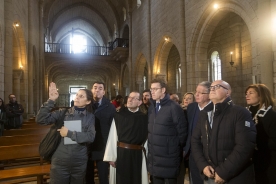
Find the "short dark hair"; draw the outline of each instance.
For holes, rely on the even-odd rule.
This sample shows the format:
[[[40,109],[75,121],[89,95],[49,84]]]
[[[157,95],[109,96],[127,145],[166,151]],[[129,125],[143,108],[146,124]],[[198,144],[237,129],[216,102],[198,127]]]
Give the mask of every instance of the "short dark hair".
[[[161,87],[162,88],[166,88],[167,86],[167,85],[164,79],[160,78],[156,78],[152,80],[151,83],[151,84],[154,83],[159,83]]]
[[[102,84],[104,89],[105,89],[105,83],[104,82],[96,81],[92,84],[92,88],[94,85],[95,84]]]
[[[142,94],[146,92],[152,93],[150,91],[150,89],[146,89],[144,90],[143,90]]]

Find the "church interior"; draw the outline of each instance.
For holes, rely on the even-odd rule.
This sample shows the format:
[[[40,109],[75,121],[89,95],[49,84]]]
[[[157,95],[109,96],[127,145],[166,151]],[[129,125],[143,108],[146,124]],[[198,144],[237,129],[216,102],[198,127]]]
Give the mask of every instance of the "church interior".
[[[2,0],[0,4],[0,96],[7,103],[9,94],[15,94],[19,103],[25,108],[24,118],[30,117],[38,111],[41,104],[48,99],[48,84],[53,81],[57,84],[60,96],[57,102],[57,106],[69,106],[77,89],[82,88],[90,89],[93,81],[103,81],[106,85],[106,97],[111,98],[119,94],[124,96],[133,90],[142,91],[150,87],[150,81],[155,78],[165,78],[168,86],[167,93],[177,93],[181,98],[187,91],[194,91],[197,84],[202,81],[211,81],[222,79],[228,82],[232,87],[232,99],[236,104],[245,105],[244,91],[247,86],[253,83],[265,83],[276,97],[276,4],[276,0],[200,0],[196,1],[186,0],[169,1],[163,0],[38,0]]]
[[[7,104],[9,100],[9,94],[14,94],[17,100],[24,108],[24,120],[28,120],[36,115],[42,103],[49,98],[49,85],[52,81],[57,85],[59,97],[56,103],[56,107],[69,107],[77,91],[82,88],[91,89],[94,81],[105,82],[105,96],[110,100],[117,95],[127,96],[131,91],[137,91],[141,93],[144,89],[149,89],[151,80],[155,78],[161,78],[167,81],[167,93],[175,93],[181,98],[187,92],[194,92],[198,83],[205,81],[225,80],[233,87],[231,96],[235,104],[246,106],[245,95],[245,90],[248,85],[258,83],[266,84],[276,99],[276,0],[109,0],[0,0],[0,97]]]

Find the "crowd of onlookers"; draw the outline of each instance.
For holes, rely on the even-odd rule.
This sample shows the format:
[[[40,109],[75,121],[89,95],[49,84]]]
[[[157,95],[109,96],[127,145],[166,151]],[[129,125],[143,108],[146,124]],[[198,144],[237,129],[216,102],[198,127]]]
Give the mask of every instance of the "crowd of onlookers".
[[[198,84],[194,92],[188,92],[184,94],[181,103],[178,94],[168,94],[166,82],[162,79],[154,79],[151,83],[150,89],[144,90],[141,94],[134,90],[125,97],[118,95],[110,100],[105,97],[105,84],[101,82],[95,82],[91,90],[83,89],[78,91],[70,109],[66,109],[64,121],[81,121],[82,131],[73,131],[64,126],[58,130],[62,137],[71,139],[75,144],[66,144],[63,139],[52,157],[50,179],[50,183],[94,183],[94,169],[97,167],[100,184],[129,184],[147,184],[148,182],[156,184],[183,184],[185,174],[189,174],[190,184],[200,184],[225,183],[232,184],[257,183],[276,184],[276,116],[274,99],[269,89],[263,84],[251,84],[245,90],[245,99],[248,107],[242,107],[234,103],[231,98],[232,90],[230,84],[222,80],[218,80],[213,82],[203,81]],[[62,110],[51,111],[59,95],[55,83],[51,83],[49,89],[49,98],[41,107],[36,117],[36,122],[43,125],[55,123],[61,118]],[[1,118],[4,111],[9,121],[7,128],[21,128],[23,107],[17,103],[15,95],[10,94],[9,103],[5,105],[0,97]]]
[[[185,118],[188,123],[188,136],[184,147],[182,161],[180,165],[180,172],[177,178],[177,183],[183,183],[187,167],[188,169],[190,183],[198,184],[203,183],[244,183],[276,183],[276,113],[274,110],[275,104],[274,99],[269,89],[263,84],[253,84],[248,86],[245,90],[245,101],[248,103],[246,108],[240,107],[231,100],[231,87],[226,81],[216,81],[213,83],[206,81],[200,82],[194,92],[188,92],[184,94],[182,100],[179,98],[178,94],[171,93],[169,98],[181,106],[185,115]],[[142,92],[143,102],[140,106],[140,111],[146,113],[150,105],[156,105],[150,102],[151,94],[151,90],[146,90]],[[115,106],[117,110],[126,105],[122,96],[118,95],[112,102]],[[226,94],[212,94],[219,93],[220,90]],[[201,136],[206,135],[206,140]],[[221,96],[218,100],[215,96]],[[204,123],[208,121],[208,126]],[[215,138],[213,132],[216,131]]]

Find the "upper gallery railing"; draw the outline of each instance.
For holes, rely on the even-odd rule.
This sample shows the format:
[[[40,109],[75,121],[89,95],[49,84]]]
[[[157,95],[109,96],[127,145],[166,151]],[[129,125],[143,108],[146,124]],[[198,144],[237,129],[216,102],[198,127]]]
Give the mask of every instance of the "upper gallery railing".
[[[70,54],[79,53],[83,53],[93,55],[109,55],[108,50],[109,52],[109,48],[104,46],[98,46],[80,45],[64,44],[60,43],[45,43],[45,52],[52,53],[63,53]]]
[[[120,38],[116,38],[114,41],[109,43],[110,46],[106,47],[107,46],[97,46],[81,45],[77,45],[58,43],[45,43],[45,52],[50,53],[65,53],[69,54],[80,53],[84,53],[92,55],[110,55],[109,51],[112,50],[113,50],[118,47],[129,47],[129,40],[127,39]]]

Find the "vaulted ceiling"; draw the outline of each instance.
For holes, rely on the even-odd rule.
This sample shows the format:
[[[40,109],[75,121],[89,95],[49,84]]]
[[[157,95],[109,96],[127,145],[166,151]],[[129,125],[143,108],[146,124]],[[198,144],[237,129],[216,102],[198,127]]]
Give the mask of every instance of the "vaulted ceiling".
[[[127,13],[129,10],[129,6],[132,2],[132,0],[40,0],[43,4],[43,19],[47,37],[49,42],[54,43],[59,43],[74,31],[74,33],[80,33],[86,35],[89,39],[93,41],[95,46],[107,46],[108,42],[113,41],[116,36],[115,33],[119,33],[122,27],[125,23],[124,18],[123,8],[125,8]],[[68,81],[81,80],[89,82],[97,80],[106,81],[107,78],[111,78],[115,79],[115,75],[120,75],[120,63],[115,63],[110,56],[95,57],[91,56],[86,56],[83,58],[77,58],[81,55],[71,56],[65,56],[45,53],[45,60],[46,72],[52,81]]]

